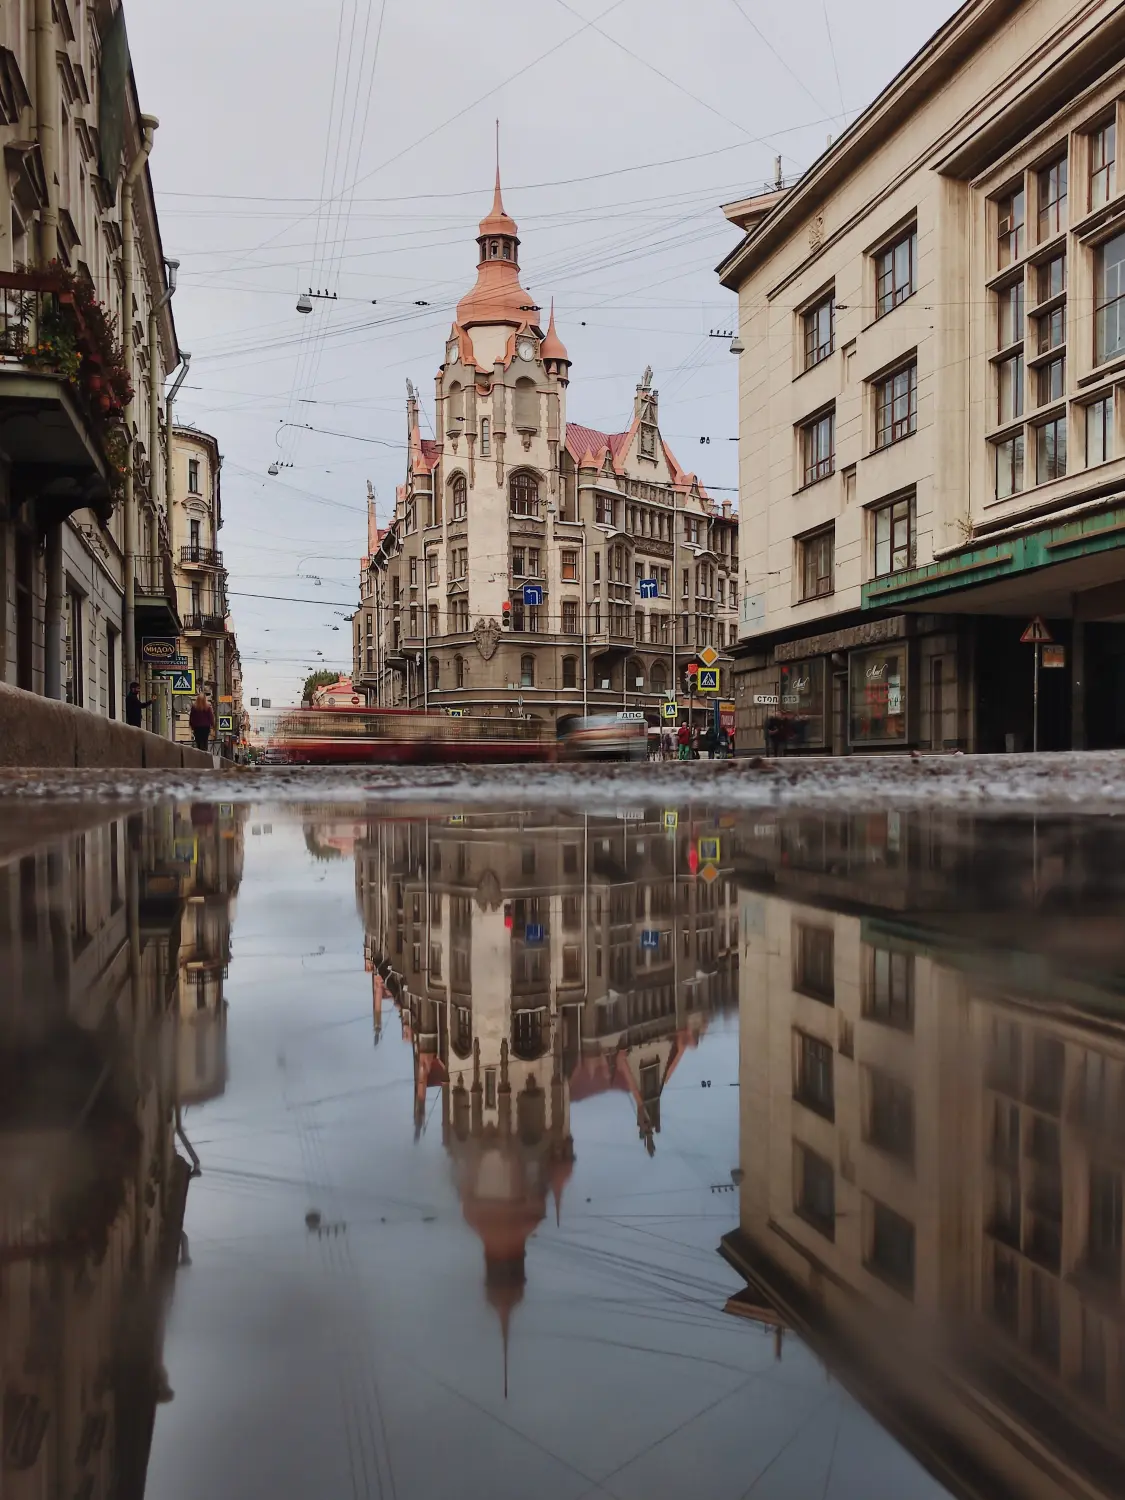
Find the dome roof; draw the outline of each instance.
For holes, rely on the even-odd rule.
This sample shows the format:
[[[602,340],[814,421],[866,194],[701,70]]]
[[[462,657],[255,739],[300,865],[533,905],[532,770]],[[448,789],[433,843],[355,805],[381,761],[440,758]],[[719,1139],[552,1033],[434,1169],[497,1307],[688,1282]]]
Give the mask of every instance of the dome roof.
[[[489,214],[479,222],[479,236],[500,235],[517,236],[517,224],[505,211],[502,201],[499,165],[497,165],[493,204]]]
[[[521,286],[515,248],[518,243],[516,222],[505,212],[502,201],[498,170],[492,210],[480,223],[481,256],[475,286],[457,303],[456,324],[462,328],[483,324],[513,324],[518,328],[534,326],[536,310],[531,295]],[[506,238],[512,242],[510,255],[490,255],[488,242],[493,236]]]
[[[550,359],[570,363],[567,351],[558,335],[555,324],[554,309],[554,301],[552,297],[549,324],[546,335],[541,347],[541,354],[543,359]]]

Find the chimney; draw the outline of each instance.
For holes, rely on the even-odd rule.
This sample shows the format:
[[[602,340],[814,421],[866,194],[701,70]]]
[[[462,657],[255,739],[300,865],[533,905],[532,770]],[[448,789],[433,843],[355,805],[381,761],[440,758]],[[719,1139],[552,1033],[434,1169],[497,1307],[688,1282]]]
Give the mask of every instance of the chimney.
[[[730,519],[732,511],[732,500],[725,499],[721,501],[722,515],[724,519]]]

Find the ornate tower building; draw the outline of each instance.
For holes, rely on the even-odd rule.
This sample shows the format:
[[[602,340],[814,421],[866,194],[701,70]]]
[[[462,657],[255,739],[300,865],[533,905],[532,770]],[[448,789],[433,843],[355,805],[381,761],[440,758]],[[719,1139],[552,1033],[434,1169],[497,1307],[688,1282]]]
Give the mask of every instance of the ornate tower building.
[[[728,502],[716,507],[694,476],[682,470],[658,432],[658,394],[646,369],[628,430],[612,434],[566,421],[571,362],[551,310],[544,333],[541,308],[521,283],[517,224],[504,208],[498,171],[492,207],[479,226],[477,281],[460,300],[435,382],[434,439],[422,438],[418,396],[407,382],[408,469],[389,527],[370,536],[355,626],[354,681],[373,704],[460,709],[473,715],[524,714],[555,722],[571,713],[638,709],[657,722],[660,701],[701,646],[733,646],[737,626],[737,521]]]

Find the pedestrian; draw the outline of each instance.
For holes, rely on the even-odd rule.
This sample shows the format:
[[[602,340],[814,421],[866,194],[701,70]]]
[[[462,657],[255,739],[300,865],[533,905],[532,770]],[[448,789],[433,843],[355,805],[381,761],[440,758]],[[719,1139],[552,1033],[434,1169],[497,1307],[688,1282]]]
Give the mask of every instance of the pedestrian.
[[[677,733],[678,751],[678,757],[682,762],[692,758],[692,737],[690,727],[685,723],[680,725]]]
[[[714,756],[718,759],[726,759],[731,757],[731,744],[729,732],[725,727],[720,727],[716,742]]]
[[[672,738],[670,732],[666,729],[662,732],[661,741],[661,758],[666,761],[672,759]]]
[[[766,732],[767,755],[774,758],[778,753],[781,726],[779,716],[771,714],[766,720],[765,728]]]
[[[213,710],[204,693],[200,692],[196,698],[189,715],[189,727],[198,750],[206,752],[215,722]]]
[[[134,681],[129,684],[128,689],[124,702],[124,715],[126,724],[133,727],[143,727],[142,713],[151,707],[154,700],[141,700],[139,690],[139,683]]]

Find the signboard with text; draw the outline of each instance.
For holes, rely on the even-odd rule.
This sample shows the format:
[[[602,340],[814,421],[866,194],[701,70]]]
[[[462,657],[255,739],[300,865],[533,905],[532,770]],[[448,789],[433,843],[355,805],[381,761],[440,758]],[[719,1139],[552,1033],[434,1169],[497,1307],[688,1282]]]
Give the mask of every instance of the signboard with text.
[[[177,642],[175,638],[159,637],[144,637],[141,642],[140,660],[147,665],[173,665],[177,656]]]

